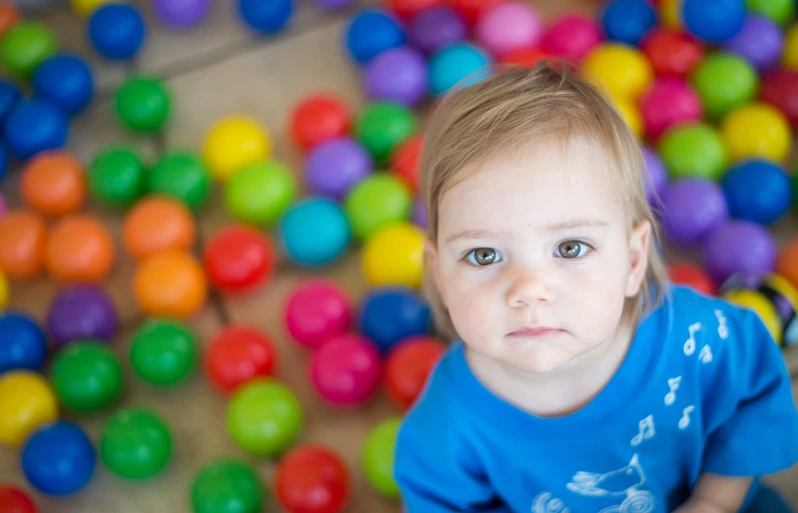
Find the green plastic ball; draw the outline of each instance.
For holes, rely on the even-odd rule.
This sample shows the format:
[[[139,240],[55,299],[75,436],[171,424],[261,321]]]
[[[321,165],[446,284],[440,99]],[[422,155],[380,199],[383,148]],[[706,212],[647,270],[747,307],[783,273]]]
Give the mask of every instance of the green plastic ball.
[[[6,69],[18,78],[23,79],[30,78],[39,64],[56,52],[58,43],[54,33],[44,24],[31,21],[21,21],[8,30],[0,43],[0,57]]]
[[[360,181],[350,190],[345,199],[345,210],[350,220],[353,232],[358,240],[364,240],[380,229],[390,224],[408,219],[412,206],[411,194],[407,186],[399,179],[389,173],[375,173]]]
[[[122,372],[119,360],[111,350],[100,342],[91,341],[72,342],[59,352],[55,357],[51,367],[51,379],[54,390],[59,400],[66,408],[79,412],[90,412],[99,410],[113,403],[121,395],[123,382]]]
[[[418,127],[417,121],[413,112],[408,108],[398,104],[389,102],[377,102],[371,104],[364,109],[356,124],[356,133],[359,140],[378,163],[385,163],[390,157],[395,148],[414,134]]]
[[[717,180],[721,178],[727,165],[728,156],[724,141],[716,129],[704,123],[695,123],[691,124],[674,126],[664,133],[659,144],[659,152],[672,178],[676,179],[694,177],[710,180]]]
[[[744,58],[732,53],[717,53],[707,57],[694,71],[690,79],[700,99],[707,117],[715,121],[719,120],[727,113],[733,109],[752,101],[758,93],[759,83],[757,72]]]
[[[148,176],[150,192],[171,196],[183,202],[195,212],[201,208],[207,199],[210,189],[210,178],[206,167],[199,157],[189,152],[181,151],[174,151],[166,154],[158,161]]]
[[[162,129],[170,114],[171,106],[170,93],[162,82],[155,78],[143,76],[129,78],[119,89],[115,101],[115,109],[118,117],[125,126],[136,132],[149,133],[156,132]]]
[[[289,448],[299,435],[304,421],[300,404],[294,393],[284,385],[274,379],[260,378],[252,380],[238,388],[232,397],[227,412],[227,422],[228,432],[240,447],[251,454],[258,456],[274,457]]]
[[[296,199],[298,192],[297,180],[291,171],[283,164],[275,161],[270,161],[263,163],[258,163],[245,168],[228,180],[225,186],[225,204],[231,215],[239,221],[262,227],[270,226],[275,223]]]
[[[256,471],[248,464],[234,460],[218,460],[208,464],[199,471],[195,477],[191,487],[191,502],[194,513],[259,513],[264,499],[264,491]]]
[[[161,386],[174,385],[184,380],[194,370],[198,357],[198,345],[196,337],[186,325],[176,321],[165,319],[153,319],[144,323],[133,336],[130,351],[131,364],[137,375],[142,379],[154,385]]]
[[[796,17],[796,5],[793,0],[747,0],[749,14],[759,14],[770,19],[779,26],[785,27]]]
[[[369,432],[364,443],[362,453],[362,463],[366,479],[373,488],[383,495],[390,497],[399,497],[400,491],[394,477],[394,453],[398,432],[402,421],[401,417],[392,417],[380,423]]]
[[[98,202],[107,206],[124,208],[130,206],[144,194],[146,186],[146,171],[139,154],[127,148],[113,147],[103,151],[96,156],[90,164],[88,171],[88,181],[91,194]]]
[[[156,475],[166,467],[172,453],[172,438],[164,421],[154,413],[142,408],[131,408],[118,411],[107,423],[100,439],[100,453],[103,461],[110,470],[122,477],[130,479],[144,479]]]

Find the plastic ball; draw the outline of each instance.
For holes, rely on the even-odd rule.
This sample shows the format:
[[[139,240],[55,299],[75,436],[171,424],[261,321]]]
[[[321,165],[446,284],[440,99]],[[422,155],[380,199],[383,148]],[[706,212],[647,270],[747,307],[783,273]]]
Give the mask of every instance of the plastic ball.
[[[348,217],[336,201],[325,198],[316,198],[310,197],[302,200],[289,209],[282,218],[280,228],[280,236],[281,244],[286,254],[291,260],[300,265],[314,267],[327,265],[339,259],[351,243],[352,233]]]
[[[288,331],[295,341],[314,350],[328,340],[345,334],[350,330],[353,315],[351,301],[346,290],[331,281],[323,279],[314,279],[303,283],[292,292],[286,304],[284,317]]]
[[[632,45],[638,45],[648,31],[654,27],[657,21],[657,16],[653,6],[645,0],[614,0],[604,7],[601,17],[604,31],[608,39]]]
[[[204,304],[207,297],[207,282],[202,268],[194,256],[185,252],[173,251],[163,251],[155,254],[145,259],[138,265],[133,278],[134,293],[138,303],[144,313],[153,316],[161,316],[184,319],[196,313]]]
[[[169,118],[171,109],[171,93],[161,80],[146,76],[136,76],[126,80],[118,90],[115,99],[115,111],[122,124],[135,132],[150,133],[160,131]]]
[[[4,123],[5,120],[8,114],[22,98],[22,94],[18,86],[13,82],[7,79],[0,79],[0,123]]]
[[[738,108],[730,112],[722,121],[720,129],[729,152],[730,158],[734,161],[749,158],[764,158],[779,162],[785,161],[789,155],[791,149],[792,137],[790,126],[784,115],[771,105],[764,103],[753,103]]]
[[[90,412],[99,410],[111,404],[120,397],[123,382],[122,371],[118,358],[111,350],[97,342],[89,341],[80,341],[71,344],[58,352],[53,360],[50,370],[52,385],[59,400],[66,408],[78,412]]]
[[[98,282],[110,275],[116,256],[116,250],[109,229],[96,218],[83,214],[72,214],[58,220],[52,229],[47,242],[46,264],[49,274],[54,278],[64,283],[87,282]]]
[[[524,48],[513,51],[503,55],[498,62],[500,64],[506,64],[524,67],[532,69],[542,61],[550,57],[549,54],[535,47],[531,48]]]
[[[381,422],[370,430],[363,444],[362,451],[362,463],[365,476],[367,481],[372,488],[384,496],[394,498],[400,497],[400,491],[394,477],[395,446],[402,419],[398,417],[392,417]]]
[[[224,228],[214,234],[205,247],[203,255],[204,264],[210,280],[215,287],[223,292],[234,293],[250,291],[270,278],[274,271],[277,259],[272,242],[258,230],[247,226],[232,225]]]
[[[712,296],[717,294],[717,288],[712,279],[705,270],[695,264],[687,262],[677,262],[668,266],[668,272],[670,280],[675,284],[688,286],[701,293]]]
[[[356,141],[348,137],[339,137],[322,143],[311,149],[304,163],[305,180],[310,190],[339,200],[343,198],[355,184],[361,181],[373,171],[374,164],[369,153]]]
[[[206,19],[211,9],[213,4],[212,0],[156,0],[153,2],[155,14],[161,22],[171,28],[181,30],[191,28],[196,26]]]
[[[641,42],[641,46],[651,65],[656,76],[676,76],[685,77],[689,75],[704,58],[704,49],[702,45],[689,36],[682,32],[665,28],[653,28]]]
[[[496,6],[504,2],[506,0],[447,0],[447,3],[451,4],[454,8],[466,21],[469,26],[473,27],[482,16],[486,12]]]
[[[430,328],[431,312],[429,305],[418,295],[410,289],[398,288],[379,288],[372,291],[364,298],[360,310],[359,319],[360,331],[366,336],[377,344],[383,352],[387,352],[392,346],[401,340],[410,336],[427,334]]]
[[[403,45],[405,41],[405,33],[398,21],[392,16],[382,10],[364,10],[355,16],[350,22],[346,30],[345,40],[349,54],[357,63],[364,64],[383,51]]]
[[[273,457],[283,452],[293,444],[302,430],[304,418],[300,403],[293,392],[280,382],[267,378],[254,378],[236,389],[229,403],[227,414],[227,428],[234,441],[245,451],[255,456],[266,457]]]
[[[702,119],[702,105],[696,93],[684,79],[676,77],[663,77],[656,80],[652,86],[641,98],[640,107],[645,126],[645,134],[652,140],[657,140],[664,131],[671,126],[684,123],[696,122]]]
[[[783,67],[789,70],[798,71],[798,22],[795,22],[789,27],[785,33],[784,54],[783,52],[782,61]]]
[[[403,182],[391,175],[381,173],[372,175],[358,183],[347,196],[345,202],[345,210],[351,223],[353,233],[358,240],[363,241],[387,225],[406,220],[409,216],[411,205],[411,196],[408,188]]]
[[[683,3],[683,0],[658,0],[659,4],[659,11],[660,19],[664,27],[673,30],[682,30],[681,8]]]
[[[22,174],[21,187],[22,196],[29,205],[44,215],[53,216],[59,216],[72,213],[78,210],[83,206],[87,193],[86,174],[80,161],[74,156],[66,151],[52,150],[39,154],[28,162]]]
[[[661,199],[664,212],[663,227],[665,232],[671,241],[678,245],[687,246],[702,242],[708,234],[725,222],[728,217],[728,207],[721,187],[714,182],[708,180],[696,178],[679,179],[665,187]]]
[[[324,94],[307,97],[295,108],[290,117],[289,129],[294,142],[302,149],[308,150],[324,142],[344,136],[349,132],[352,116],[346,104],[336,97]]]
[[[397,223],[385,227],[375,232],[372,236],[368,238],[364,246],[362,260],[363,270],[367,283],[373,286],[399,285],[414,288],[420,288],[422,277],[422,269],[424,258],[424,233],[416,227],[409,223]]]
[[[37,67],[32,79],[32,85],[34,94],[57,105],[70,115],[74,115],[84,110],[91,101],[94,95],[94,79],[92,71],[84,59],[75,54],[58,54],[48,58]]]
[[[788,211],[793,201],[790,177],[778,166],[771,162],[764,160],[748,160],[740,163],[728,171],[723,178],[723,190],[727,200],[730,213],[733,217],[766,225],[776,221]]]
[[[276,472],[275,481],[276,494],[283,508],[290,513],[340,513],[345,506],[350,492],[350,478],[348,470],[339,455],[331,449],[320,445],[302,445],[292,449],[281,460]]]
[[[71,422],[60,421],[42,428],[28,439],[21,453],[21,468],[28,482],[40,492],[53,496],[65,496],[78,492],[89,482],[94,473],[96,465],[96,452],[90,440],[81,427]]]
[[[777,344],[792,346],[798,344],[798,320],[795,315],[798,307],[798,291],[784,276],[762,272],[744,272],[733,275],[722,287],[723,295],[729,301],[754,310],[765,324]]]
[[[759,80],[755,69],[743,58],[735,54],[719,52],[709,56],[697,67],[691,77],[691,81],[702,102],[707,116],[713,120],[718,120],[731,110],[749,102],[756,96],[759,85]]]
[[[776,70],[764,76],[761,83],[760,98],[761,100],[770,104],[783,113],[791,124],[793,128],[798,128],[798,88],[794,87],[798,80],[798,71]]]
[[[260,0],[238,0],[238,6],[239,14],[246,24],[251,28],[262,34],[275,34],[285,29],[291,21],[295,9],[294,0],[272,0],[268,2],[264,2]]]
[[[792,0],[747,0],[747,6],[750,13],[754,13],[768,18],[781,27],[785,27],[789,22],[795,18],[798,7]]]
[[[418,15],[432,8],[441,3],[442,0],[386,0],[386,7],[404,21],[409,21],[413,19]]]
[[[67,139],[68,133],[68,121],[65,113],[58,106],[45,100],[38,99],[22,100],[10,111],[4,125],[3,133],[9,152],[20,160],[26,160],[41,152],[63,147]]]
[[[760,73],[769,70],[778,64],[782,54],[783,44],[783,36],[779,27],[769,19],[761,16],[749,15],[739,33],[724,43],[723,48],[728,51],[735,53],[746,59]]]
[[[47,353],[47,342],[44,334],[33,318],[23,312],[5,311],[0,314],[0,374],[13,370],[23,370],[38,371],[43,367]],[[4,307],[0,303],[0,312]]]
[[[464,19],[450,6],[441,5],[429,8],[419,13],[409,22],[408,37],[413,46],[428,54],[432,54],[448,46],[465,40],[468,34],[468,30]]]
[[[352,407],[363,403],[372,397],[379,386],[382,374],[382,366],[379,349],[372,341],[360,335],[347,334],[327,340],[312,354],[310,365],[310,377],[316,391],[325,401],[332,405],[342,407]]]
[[[597,81],[607,89],[611,95],[636,101],[651,85],[653,78],[653,71],[646,57],[639,49],[619,43],[601,43],[593,48],[583,59],[583,67],[590,80]]]
[[[50,303],[47,319],[48,330],[56,346],[62,346],[77,340],[97,340],[110,342],[116,334],[119,324],[118,314],[110,297],[98,286],[82,284],[63,287]]]
[[[115,1],[113,0],[70,0],[70,4],[77,13],[84,16],[90,14],[103,5]]]
[[[267,133],[261,125],[253,119],[243,116],[228,116],[217,122],[206,135],[203,152],[203,159],[212,177],[221,181],[228,180],[245,167],[269,159],[271,152],[271,143]]]
[[[10,485],[0,485],[0,506],[2,504],[4,513],[38,513],[38,509],[33,501],[25,491]]]
[[[776,272],[790,281],[793,285],[798,286],[798,237],[793,237],[782,247],[777,259]]]
[[[543,27],[542,21],[539,15],[529,4],[518,1],[508,1],[486,10],[477,22],[475,29],[475,35],[478,42],[494,55],[499,57],[514,50],[536,46],[541,39]]]
[[[147,172],[138,153],[131,149],[119,147],[111,147],[102,151],[94,157],[89,166],[88,173],[89,189],[94,199],[100,203],[110,207],[126,207],[132,204],[143,195],[146,187]]]
[[[193,513],[258,513],[264,500],[264,493],[257,471],[247,463],[235,460],[222,459],[210,462],[200,469],[193,479],[190,493]]]
[[[196,231],[195,221],[189,209],[180,201],[167,196],[149,196],[136,204],[125,216],[123,223],[123,242],[128,253],[136,259],[142,259],[161,251],[168,250],[191,250],[196,238]]]
[[[11,279],[29,279],[39,275],[44,266],[47,246],[47,228],[43,219],[38,214],[28,211],[7,211],[0,219],[0,269]]]
[[[474,84],[486,76],[491,71],[487,68],[492,62],[491,57],[479,47],[468,43],[458,43],[441,49],[432,56],[429,62],[429,85],[431,93],[436,96],[440,97],[456,86],[463,87]]]
[[[274,373],[277,363],[277,353],[273,340],[263,332],[251,326],[241,325],[230,325],[225,327],[214,336],[207,348],[204,359],[204,363],[207,375],[216,388],[227,393],[231,393],[241,385],[255,378],[271,377]]]
[[[19,79],[25,80],[32,76],[38,66],[56,51],[58,44],[56,37],[50,28],[42,23],[34,21],[20,21],[6,31],[0,43],[0,55],[4,68]]]
[[[683,125],[674,126],[665,132],[659,140],[658,149],[672,177],[677,178],[695,177],[710,180],[717,180],[723,175],[728,158],[728,151],[724,140],[715,128],[705,123],[695,123]]]
[[[109,419],[103,430],[100,441],[100,455],[106,466],[116,475],[129,479],[145,479],[155,476],[164,470],[172,454],[172,436],[165,422],[155,413],[143,408],[127,408],[118,411]]]
[[[286,211],[298,196],[298,186],[297,179],[288,167],[278,161],[269,161],[251,165],[243,169],[230,179],[226,184],[224,198],[226,208],[236,220],[261,227],[273,225]]]
[[[369,152],[373,159],[378,163],[386,162],[396,147],[413,135],[418,127],[418,122],[414,113],[405,106],[391,102],[374,102],[363,109],[356,123],[357,138]]]
[[[18,9],[13,3],[3,2],[0,6],[0,38],[2,38],[8,30],[14,26],[19,22],[21,17]]]
[[[547,53],[575,61],[581,61],[602,39],[601,31],[596,22],[587,16],[576,14],[572,14],[561,17],[548,26],[541,40],[540,48]]]
[[[150,319],[140,326],[133,335],[130,347],[130,362],[137,376],[148,383],[158,386],[171,386],[183,382],[193,373],[198,357],[198,340],[192,329],[183,323],[168,319]]]
[[[148,182],[148,188],[151,193],[170,196],[181,201],[196,213],[205,203],[210,190],[210,179],[208,171],[203,162],[194,154],[189,151],[170,151],[162,156],[147,176]]]
[[[385,383],[388,394],[394,402],[403,410],[408,409],[422,392],[429,376],[445,352],[447,347],[442,341],[434,337],[424,336],[416,336],[400,341],[388,354],[385,369]]]
[[[774,269],[776,258],[776,245],[770,233],[764,228],[759,225],[746,221],[738,220],[729,220],[712,232],[704,243],[703,252],[703,265],[718,284],[725,282],[732,275],[739,272],[769,272]]]
[[[0,375],[0,443],[15,447],[20,445],[34,430],[58,418],[58,409],[56,399],[51,386],[44,377],[37,373],[25,370],[11,370]]]
[[[365,67],[363,80],[366,93],[371,100],[378,101],[392,101],[410,107],[418,106],[425,98],[428,88],[427,66],[423,55],[415,49],[407,47],[397,47],[385,51],[374,57]]]
[[[647,146],[643,148],[643,154],[646,172],[646,179],[644,182],[646,196],[650,204],[655,204],[667,183],[667,172],[664,164],[655,151]]]
[[[128,60],[133,58],[139,51],[144,41],[147,32],[144,20],[139,10],[134,5],[118,3],[104,5],[95,10],[91,15],[88,22],[88,38],[94,50],[103,57],[110,60]]]
[[[706,42],[715,44],[724,42],[732,38],[742,29],[747,11],[746,0],[684,0],[681,8],[682,18],[684,22],[685,29],[693,35]]]
[[[420,160],[423,147],[423,134],[417,134],[400,144],[394,152],[391,159],[391,169],[395,175],[403,179],[411,189],[413,191],[418,191],[420,186]]]

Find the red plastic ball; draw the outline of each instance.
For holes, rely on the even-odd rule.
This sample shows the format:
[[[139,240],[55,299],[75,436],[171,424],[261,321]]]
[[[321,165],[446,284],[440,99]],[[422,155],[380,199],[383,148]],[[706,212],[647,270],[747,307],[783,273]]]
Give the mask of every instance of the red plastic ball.
[[[546,30],[540,43],[540,48],[553,56],[557,56],[572,61],[580,61],[597,45],[603,40],[602,32],[596,21],[582,14],[572,14],[561,17],[552,23]]]
[[[339,456],[332,450],[320,445],[305,445],[294,448],[283,457],[277,470],[275,480],[276,494],[282,506],[290,513],[337,513],[343,510],[349,495],[349,472]]]
[[[798,71],[784,70],[776,70],[765,75],[762,80],[760,92],[761,99],[779,109],[788,119],[792,126],[798,128]]]
[[[307,98],[297,106],[291,116],[290,125],[290,132],[296,144],[306,151],[321,143],[337,137],[346,135],[350,129],[352,118],[349,108],[340,100],[330,95],[315,95]]]
[[[508,0],[447,0],[449,4],[453,6],[463,17],[470,26],[474,26],[483,13],[498,5],[506,2]]]
[[[38,509],[32,499],[22,490],[9,485],[2,485],[0,488],[0,512],[5,513],[37,513]]]
[[[215,287],[226,292],[243,292],[251,290],[272,276],[276,262],[275,250],[271,241],[260,232],[252,228],[244,226],[230,226],[224,228],[215,234],[207,244],[204,251],[204,261],[208,276]]]
[[[404,21],[409,21],[419,13],[434,6],[441,4],[441,0],[386,0],[386,6]]]
[[[334,283],[323,279],[314,279],[306,282],[299,286],[291,295],[286,305],[285,314],[287,329],[294,339],[301,344],[314,349],[334,337],[340,336],[348,332],[352,323],[352,304],[345,290]]]
[[[232,325],[221,330],[210,343],[205,354],[205,366],[207,375],[213,384],[221,391],[231,393],[241,384],[255,377],[266,376],[272,376],[276,367],[277,353],[274,345],[270,338],[254,327],[243,325]]]
[[[420,161],[423,145],[423,134],[419,133],[409,139],[400,145],[393,156],[391,166],[395,174],[405,181],[411,188],[413,192],[418,191],[420,184]]]
[[[389,396],[403,409],[409,408],[423,390],[429,375],[446,350],[445,344],[437,338],[426,336],[414,336],[399,342],[391,351],[388,356],[385,371],[385,383]]]
[[[378,388],[382,374],[382,363],[378,347],[372,340],[360,335],[348,334],[328,340],[313,355],[310,362],[310,374],[312,383],[320,396],[330,404],[343,407],[356,406],[368,400]]]
[[[676,284],[689,286],[704,294],[713,296],[717,294],[717,289],[711,277],[700,266],[687,262],[680,262],[669,265],[668,270],[671,281]]]
[[[507,64],[516,65],[529,68],[532,68],[542,60],[550,56],[550,54],[538,48],[524,48],[509,52],[501,57],[498,62],[501,64]]]
[[[641,47],[651,64],[655,74],[659,76],[674,76],[685,77],[703,60],[705,51],[702,45],[685,33],[665,28],[654,28],[641,43]]]
[[[677,77],[662,77],[657,79],[650,89],[643,96],[640,103],[640,111],[643,118],[646,136],[652,141],[656,141],[666,129],[676,124],[702,120],[703,108],[699,97],[685,79]]]

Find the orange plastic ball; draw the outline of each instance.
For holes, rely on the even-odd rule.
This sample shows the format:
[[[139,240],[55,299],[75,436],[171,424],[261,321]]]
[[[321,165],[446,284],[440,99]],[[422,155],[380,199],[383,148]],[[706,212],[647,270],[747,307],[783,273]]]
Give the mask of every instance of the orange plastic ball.
[[[126,249],[135,259],[142,259],[155,253],[167,250],[190,250],[195,241],[196,233],[196,225],[191,213],[185,204],[174,198],[163,196],[152,196],[139,201],[128,213],[125,218],[123,228],[123,241]]]
[[[47,244],[47,269],[55,279],[65,283],[84,282],[96,282],[105,278],[111,270],[115,257],[115,249],[112,237],[108,229],[103,223],[91,216],[80,214],[76,214],[62,218],[54,225]]]
[[[47,229],[44,221],[39,214],[29,211],[7,211],[0,219],[0,267],[9,278],[22,279],[32,278],[39,274],[44,267],[47,241]]]
[[[21,183],[21,190],[23,198],[31,207],[48,216],[61,216],[75,212],[81,208],[85,201],[87,186],[84,168],[80,161],[70,153],[58,150],[43,153],[34,158],[23,171]]]
[[[20,21],[20,16],[19,12],[15,6],[7,2],[0,2],[0,38],[12,27]]]
[[[200,264],[191,254],[180,251],[163,251],[155,254],[143,260],[139,265],[134,277],[134,290],[136,299],[144,312],[153,316],[163,316],[184,319],[190,316],[204,305],[207,295],[207,281]]]
[[[798,237],[794,237],[786,244],[782,248],[777,261],[776,268],[776,273],[783,276],[789,280],[794,286],[798,287]]]

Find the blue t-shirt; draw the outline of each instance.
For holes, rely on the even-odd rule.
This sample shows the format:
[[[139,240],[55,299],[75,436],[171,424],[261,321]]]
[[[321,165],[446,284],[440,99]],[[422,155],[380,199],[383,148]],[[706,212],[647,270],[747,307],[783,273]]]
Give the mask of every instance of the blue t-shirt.
[[[563,417],[541,418],[524,411],[494,395],[477,380],[468,366],[462,342],[453,343],[433,372],[423,393],[406,417],[399,433],[396,448],[395,475],[408,513],[476,512],[555,513],[646,513],[671,511],[684,502],[702,471],[731,476],[759,476],[788,468],[798,460],[798,419],[789,378],[780,349],[756,314],[720,299],[707,297],[683,287],[673,287],[664,303],[641,322],[624,361],[604,389],[581,410]]]

